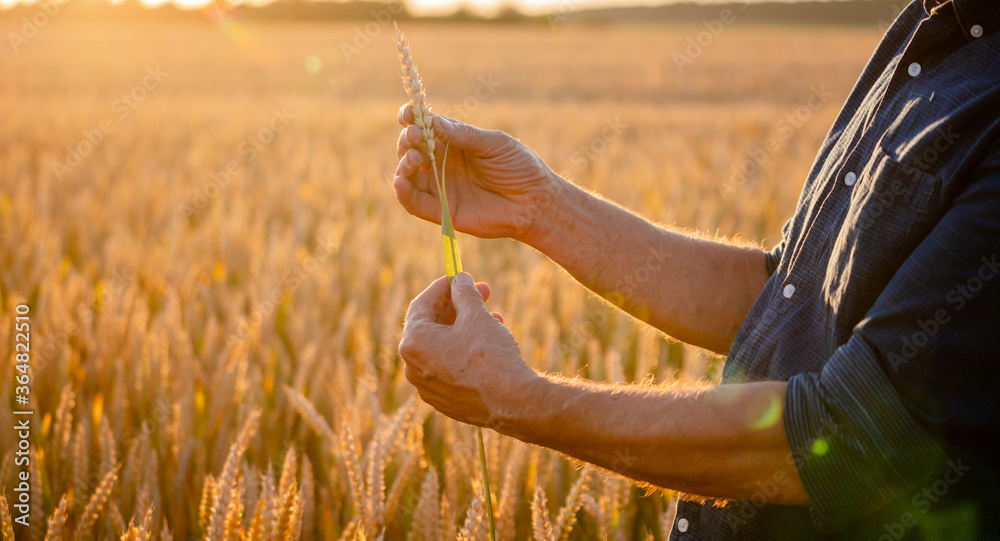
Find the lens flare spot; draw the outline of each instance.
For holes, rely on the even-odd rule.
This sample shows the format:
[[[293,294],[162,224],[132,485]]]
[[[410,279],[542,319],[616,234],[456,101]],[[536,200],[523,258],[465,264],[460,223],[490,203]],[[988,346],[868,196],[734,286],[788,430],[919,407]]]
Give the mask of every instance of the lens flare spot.
[[[322,68],[322,60],[316,55],[308,55],[304,60],[304,68],[307,73],[312,74],[316,74],[320,72]]]
[[[812,453],[817,456],[823,456],[828,453],[829,449],[829,444],[824,439],[820,438],[815,440],[812,445]]]
[[[774,426],[780,420],[782,412],[782,403],[780,399],[777,395],[771,395],[768,409],[757,419],[751,423],[751,427],[755,430],[763,430]]]

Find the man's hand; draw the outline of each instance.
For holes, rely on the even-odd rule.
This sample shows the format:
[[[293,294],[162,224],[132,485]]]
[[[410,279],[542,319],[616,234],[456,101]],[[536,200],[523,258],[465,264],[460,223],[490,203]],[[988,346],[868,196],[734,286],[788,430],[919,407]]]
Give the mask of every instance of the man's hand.
[[[399,351],[405,363],[405,375],[424,401],[440,412],[458,421],[493,428],[503,417],[504,412],[521,386],[539,376],[522,360],[517,341],[503,324],[501,314],[489,312],[485,304],[491,291],[486,283],[476,284],[468,273],[459,273],[450,285],[446,276],[437,280],[410,303]]]
[[[483,238],[511,238],[524,241],[530,236],[536,224],[540,209],[539,201],[545,201],[554,184],[562,181],[538,156],[512,137],[500,131],[485,130],[435,114],[433,119],[436,136],[436,162],[440,169],[444,161],[445,146],[449,144],[445,178],[448,185],[449,200],[455,229]],[[398,120],[404,127],[398,140],[397,156],[400,160],[395,174],[394,185],[398,200],[409,213],[435,223],[440,223],[440,203],[429,157],[423,149],[421,131],[413,123],[412,106],[408,104],[400,108]]]
[[[786,382],[764,382],[697,388],[610,385],[538,374],[522,360],[518,345],[498,314],[490,312],[484,303],[491,291],[486,284],[475,284],[468,273],[460,273],[450,286],[446,276],[435,281],[410,304],[399,352],[405,362],[405,376],[416,388],[421,398],[440,412],[460,422],[486,427],[529,443],[541,445],[641,481],[704,496],[745,499],[756,496],[764,484],[775,487],[768,495],[772,504],[805,505],[809,501],[794,466],[782,421]]]

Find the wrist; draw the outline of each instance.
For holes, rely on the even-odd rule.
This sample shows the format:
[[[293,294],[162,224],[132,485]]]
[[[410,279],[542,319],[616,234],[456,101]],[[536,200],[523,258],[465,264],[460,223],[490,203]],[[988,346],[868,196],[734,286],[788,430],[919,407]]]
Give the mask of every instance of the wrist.
[[[565,243],[573,223],[573,207],[586,192],[550,170],[549,177],[530,198],[529,204],[533,209],[533,218],[530,225],[518,240],[546,254],[556,250]]]
[[[544,419],[550,403],[550,395],[556,383],[547,376],[527,367],[528,372],[516,379],[511,379],[505,387],[504,395],[501,399],[501,406],[495,409],[492,429],[501,434],[530,443],[538,443],[539,428],[545,424]]]

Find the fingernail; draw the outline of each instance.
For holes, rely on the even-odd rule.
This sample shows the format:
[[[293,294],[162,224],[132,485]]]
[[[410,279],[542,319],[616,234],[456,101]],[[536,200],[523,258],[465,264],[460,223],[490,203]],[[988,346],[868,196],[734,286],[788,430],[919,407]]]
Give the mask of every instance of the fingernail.
[[[443,117],[439,117],[442,129],[449,132],[453,130],[453,123]]]
[[[454,281],[456,285],[469,285],[474,286],[474,282],[472,276],[467,273],[463,272],[455,275]]]

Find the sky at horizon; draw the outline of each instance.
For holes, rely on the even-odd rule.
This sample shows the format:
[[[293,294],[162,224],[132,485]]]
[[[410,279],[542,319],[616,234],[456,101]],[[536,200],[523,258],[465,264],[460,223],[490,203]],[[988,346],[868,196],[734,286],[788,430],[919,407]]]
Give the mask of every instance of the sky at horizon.
[[[802,0],[613,0],[402,0],[408,10],[415,15],[445,15],[463,8],[482,15],[492,15],[509,6],[513,7],[526,14],[539,14],[569,12],[591,8],[638,6],[652,6],[693,1],[704,4],[739,3],[743,2],[754,3],[769,1],[797,2]],[[209,5],[213,0],[135,0],[148,7],[157,7],[168,3],[183,9],[196,9]],[[42,0],[0,0],[0,8],[10,8],[16,5],[33,5]],[[236,5],[240,4],[255,5],[267,4],[271,0],[225,0]],[[119,4],[127,0],[105,0],[113,4]]]

